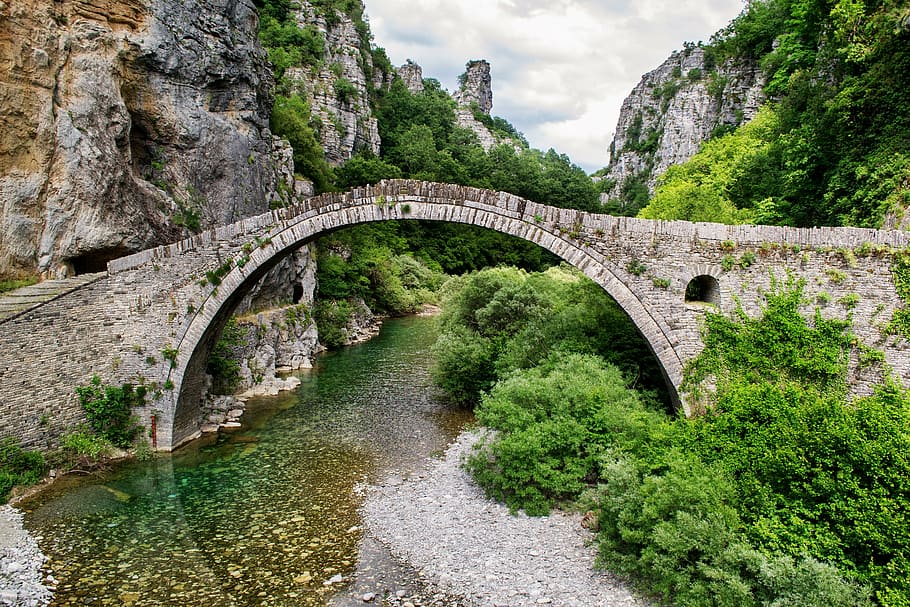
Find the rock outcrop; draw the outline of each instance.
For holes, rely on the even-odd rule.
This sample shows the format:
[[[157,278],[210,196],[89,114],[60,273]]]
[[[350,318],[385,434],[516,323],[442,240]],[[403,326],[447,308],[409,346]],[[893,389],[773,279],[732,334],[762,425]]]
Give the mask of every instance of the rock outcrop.
[[[521,147],[521,143],[507,136],[493,131],[482,121],[489,117],[493,102],[492,81],[490,70],[490,64],[485,60],[471,60],[466,65],[466,70],[459,78],[460,88],[452,95],[456,103],[456,120],[458,125],[474,132],[484,150],[489,151],[494,145],[507,144],[517,148]]]
[[[411,93],[418,93],[424,90],[422,67],[409,59],[405,64],[399,67],[397,71],[398,75]]]
[[[251,0],[76,0],[67,3],[48,0],[0,1],[0,143],[0,273],[72,274],[103,269],[108,259],[174,239],[186,233],[265,211],[290,174],[288,149],[268,131],[273,77],[257,38],[258,18]]]
[[[317,124],[321,125],[318,129],[326,160],[332,165],[340,165],[362,149],[378,156],[380,143],[377,118],[372,114],[370,102],[371,90],[388,86],[392,77],[373,64],[368,34],[363,36],[355,19],[342,12],[337,12],[329,19],[309,1],[303,0],[297,10],[296,19],[299,27],[315,26],[325,38],[325,56],[316,68],[295,68],[288,70],[287,75],[295,92],[309,101]]]
[[[469,106],[473,103],[477,104],[479,110],[485,114],[489,114],[493,106],[492,83],[490,71],[490,64],[485,60],[471,60],[466,65],[466,72],[459,77],[460,88],[453,96],[457,103],[462,106]]]
[[[671,165],[682,163],[696,153],[702,143],[718,132],[738,125],[754,117],[764,100],[762,73],[758,65],[729,63],[714,65],[712,56],[701,47],[690,46],[682,51],[676,52],[657,69],[646,74],[623,103],[610,152],[610,160],[605,177],[613,185],[604,199],[621,199],[634,183],[644,184],[652,195],[658,177]]]

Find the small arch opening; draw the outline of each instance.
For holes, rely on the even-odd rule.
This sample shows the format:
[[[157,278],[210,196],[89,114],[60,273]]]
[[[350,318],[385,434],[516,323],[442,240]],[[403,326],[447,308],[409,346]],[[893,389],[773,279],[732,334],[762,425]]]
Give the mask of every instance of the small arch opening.
[[[298,304],[302,301],[304,293],[303,286],[300,284],[294,284],[293,286],[292,299],[294,304]]]
[[[712,276],[708,275],[701,275],[693,278],[687,285],[685,295],[685,301],[695,303],[705,303],[720,307],[721,302],[720,293],[720,288],[718,280]]]

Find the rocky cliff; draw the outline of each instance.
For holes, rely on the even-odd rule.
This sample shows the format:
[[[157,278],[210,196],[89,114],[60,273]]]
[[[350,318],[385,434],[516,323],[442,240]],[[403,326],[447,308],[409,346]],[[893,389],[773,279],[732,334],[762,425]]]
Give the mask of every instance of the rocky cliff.
[[[263,212],[291,176],[288,146],[273,138],[267,126],[272,102],[272,75],[257,37],[258,19],[252,0],[17,0],[0,2],[0,143],[0,274],[41,273],[56,275],[101,270],[109,259],[159,243],[171,241],[188,232]]]
[[[673,54],[658,68],[644,75],[623,103],[610,152],[610,159],[604,178],[608,180],[609,191],[602,197],[627,203],[637,188],[645,187],[652,194],[658,177],[670,166],[683,162],[696,153],[702,143],[713,135],[752,119],[764,100],[762,74],[758,65],[729,62],[715,66],[712,53],[693,45]]]
[[[362,2],[349,14],[328,9],[319,10],[307,0],[303,0],[297,10],[296,19],[299,27],[314,26],[323,35],[325,42],[325,55],[316,67],[290,69],[287,74],[294,91],[309,100],[327,162],[336,166],[351,158],[357,151],[364,150],[378,156],[380,144],[377,119],[372,113],[370,101],[372,90],[387,87],[393,75],[374,65],[369,40],[369,31],[362,19],[355,16],[363,13]]]

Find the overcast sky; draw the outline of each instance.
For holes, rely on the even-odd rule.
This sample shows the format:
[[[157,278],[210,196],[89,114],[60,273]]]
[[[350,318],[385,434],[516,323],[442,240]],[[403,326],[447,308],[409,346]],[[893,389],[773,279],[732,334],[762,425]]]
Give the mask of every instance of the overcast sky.
[[[493,84],[493,115],[503,116],[524,133],[533,147],[546,150],[551,147],[569,156],[589,173],[605,166],[621,103],[643,74],[655,68],[685,41],[707,41],[713,33],[730,22],[743,8],[742,0],[364,0],[375,44],[385,48],[395,66],[411,59],[423,67],[424,77],[436,78],[452,93],[468,59],[485,59],[490,62]]]

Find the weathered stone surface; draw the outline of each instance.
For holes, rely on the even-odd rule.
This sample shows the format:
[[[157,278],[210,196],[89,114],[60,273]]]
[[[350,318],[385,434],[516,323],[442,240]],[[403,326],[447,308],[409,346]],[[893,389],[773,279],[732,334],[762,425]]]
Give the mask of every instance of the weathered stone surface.
[[[203,227],[226,223],[264,211],[286,168],[281,149],[268,131],[272,77],[257,37],[258,21],[252,0],[77,0],[70,2],[24,0],[0,5],[0,140],[4,153],[0,154],[0,272],[42,272],[57,275],[102,269],[106,260],[181,236],[180,223]]]
[[[397,70],[398,75],[411,93],[418,93],[424,90],[422,67],[409,59],[404,65],[400,66]]]
[[[475,133],[481,146],[486,152],[496,145],[505,144],[520,149],[521,144],[513,139],[492,132],[474,116],[474,105],[483,114],[489,115],[492,108],[492,81],[490,73],[490,65],[486,60],[469,61],[466,66],[466,72],[460,76],[459,80],[463,83],[459,91],[452,95],[458,106],[456,110],[456,119],[458,126],[468,129]]]
[[[509,194],[460,186],[400,180],[314,198],[299,205],[251,218],[174,244],[146,251],[109,263],[110,275],[0,324],[0,433],[32,446],[50,445],[61,432],[83,419],[73,389],[97,374],[110,384],[128,381],[152,386],[153,401],[140,414],[147,425],[150,414],[158,415],[158,447],[169,449],[196,435],[204,421],[203,397],[208,387],[204,366],[215,340],[239,301],[277,261],[321,233],[364,222],[409,219],[462,223],[488,228],[536,243],[580,269],[615,299],[647,339],[673,391],[681,385],[683,365],[702,350],[701,331],[708,303],[686,301],[686,288],[693,279],[716,281],[711,300],[723,313],[733,313],[739,304],[750,315],[759,315],[764,293],[788,273],[806,279],[804,313],[811,317],[817,305],[824,317],[845,319],[852,313],[855,334],[862,342],[880,348],[898,380],[910,384],[910,343],[884,338],[883,327],[904,304],[897,293],[890,269],[891,249],[910,246],[910,233],[853,228],[794,228],[657,221],[592,214],[540,205]],[[882,381],[883,368],[857,365],[858,350],[852,354],[848,381],[854,394],[866,394]],[[206,272],[223,266],[228,258],[235,261],[217,287],[205,279]],[[741,259],[748,253],[754,261],[730,266],[725,257]],[[164,350],[177,351],[173,367],[163,356]],[[858,247],[874,255],[850,253]],[[689,411],[699,403],[681,403]]]
[[[681,163],[690,158],[718,127],[738,125],[754,117],[764,100],[763,88],[764,82],[758,65],[726,63],[714,67],[701,47],[691,47],[672,55],[658,68],[644,75],[623,103],[611,148],[611,156],[606,177],[616,184],[603,198],[618,198],[623,183],[631,179],[643,180],[652,194],[658,177],[670,166]],[[651,147],[641,145],[653,136],[656,143]]]
[[[460,76],[460,89],[453,96],[458,104],[464,106],[469,106],[473,103],[477,104],[481,112],[489,114],[493,105],[492,82],[490,71],[491,65],[485,60],[472,60],[467,63],[465,73]]]
[[[311,108],[321,124],[319,135],[328,162],[333,165],[342,164],[360,150],[366,150],[378,156],[380,143],[377,120],[370,109],[370,88],[387,86],[391,75],[384,74],[373,65],[368,42],[362,39],[353,20],[346,14],[338,12],[330,22],[309,2],[303,0],[297,12],[297,22],[300,27],[314,26],[324,35],[326,52],[322,62],[315,68],[288,69],[287,76],[292,81],[294,90],[310,102]],[[353,94],[339,94],[338,82],[345,82],[353,86]],[[368,78],[366,71],[372,73],[372,78]]]

